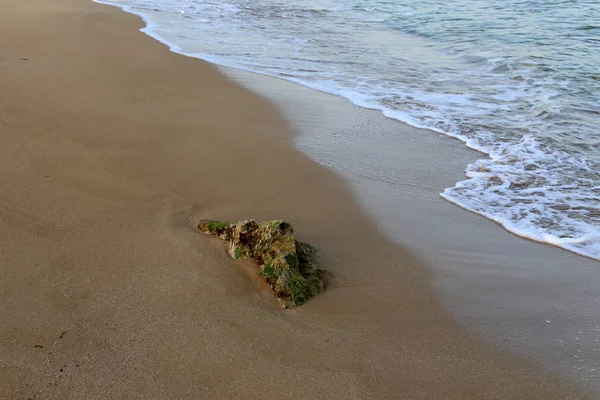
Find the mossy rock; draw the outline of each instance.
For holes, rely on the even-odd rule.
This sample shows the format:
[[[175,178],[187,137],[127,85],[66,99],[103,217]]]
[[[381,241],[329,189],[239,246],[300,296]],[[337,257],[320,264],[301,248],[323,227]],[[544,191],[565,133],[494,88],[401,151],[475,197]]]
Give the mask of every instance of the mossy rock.
[[[231,224],[226,222],[203,220],[198,224],[199,229],[207,234],[218,237],[229,242],[230,246],[228,252],[231,257],[236,259],[251,258],[260,266],[259,276],[263,278],[282,302],[284,308],[291,308],[301,305],[313,296],[325,290],[324,273],[314,264],[316,252],[314,247],[306,243],[299,242],[294,238],[292,226],[287,222],[280,220],[275,220],[258,223],[252,219]]]

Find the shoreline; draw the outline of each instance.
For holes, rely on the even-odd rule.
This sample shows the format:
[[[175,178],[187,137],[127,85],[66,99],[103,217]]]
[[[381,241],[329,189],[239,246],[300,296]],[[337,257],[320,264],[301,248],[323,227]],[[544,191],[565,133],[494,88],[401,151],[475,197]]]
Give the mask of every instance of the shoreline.
[[[452,194],[452,189],[459,187],[462,183],[467,182],[472,178],[468,176],[470,166],[478,161],[488,161],[493,159],[491,151],[473,143],[468,137],[433,127],[428,127],[406,117],[399,116],[397,112],[375,105],[355,100],[350,96],[329,88],[325,88],[297,78],[280,76],[264,71],[224,61],[210,54],[201,54],[184,51],[180,45],[170,39],[163,37],[159,31],[160,26],[152,20],[148,13],[137,11],[134,7],[102,0],[90,0],[97,3],[114,7],[137,16],[143,20],[145,25],[140,31],[158,41],[169,48],[172,52],[207,62],[225,70],[230,69],[259,75],[267,78],[278,79],[329,95],[340,98],[356,107],[377,112],[385,117],[417,129],[443,135],[458,141],[465,147],[483,156],[475,158],[469,158],[470,162],[461,167],[461,171],[467,172],[457,177],[456,181],[450,182],[440,190],[439,195],[446,201],[460,208],[483,217],[492,221],[508,232],[522,239],[553,246],[576,255],[595,261],[600,262],[598,257],[572,246],[577,243],[595,242],[597,238],[586,236],[575,239],[571,238],[567,239],[548,233],[536,233],[520,227],[514,222],[506,220],[499,216],[484,210],[478,210],[462,201]]]
[[[283,392],[298,398],[503,398],[578,399],[586,396],[572,385],[473,339],[446,316],[427,287],[426,269],[410,251],[386,240],[356,202],[347,183],[290,146],[291,132],[271,104],[222,76],[208,63],[170,53],[164,46],[134,30],[141,25],[139,19],[111,7],[71,0],[48,2],[34,0],[26,5],[3,2],[0,14],[4,77],[0,77],[1,175],[0,255],[3,280],[0,393],[11,397],[80,398],[279,398]],[[329,289],[297,310],[283,313],[275,307],[269,293],[257,289],[237,262],[227,258],[222,248],[190,228],[202,217],[228,220],[286,218],[301,236],[320,248],[323,266],[336,277]]]

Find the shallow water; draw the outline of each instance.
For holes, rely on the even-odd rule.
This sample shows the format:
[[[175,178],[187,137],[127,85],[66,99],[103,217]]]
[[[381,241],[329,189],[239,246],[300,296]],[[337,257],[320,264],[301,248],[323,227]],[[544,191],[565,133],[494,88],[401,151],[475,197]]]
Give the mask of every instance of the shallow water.
[[[489,0],[423,1],[310,0],[299,3],[286,0],[231,0],[224,2],[193,0],[107,0],[144,17],[149,24],[148,32],[170,45],[174,50],[226,65],[276,76],[344,97],[361,106],[381,110],[386,116],[446,133],[489,155],[467,166],[467,178],[442,192],[443,198],[492,219],[518,235],[552,244],[600,260],[600,111],[600,3],[590,0],[563,1],[555,0],[493,2]]]

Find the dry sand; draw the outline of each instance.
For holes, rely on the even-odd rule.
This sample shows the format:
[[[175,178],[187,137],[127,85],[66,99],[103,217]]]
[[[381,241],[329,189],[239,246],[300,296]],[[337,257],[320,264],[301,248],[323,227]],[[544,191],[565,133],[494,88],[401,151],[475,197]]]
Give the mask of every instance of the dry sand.
[[[143,25],[137,18],[108,7],[81,0],[30,0],[23,2],[0,0],[0,321],[0,399],[92,399],[325,398],[346,399],[578,399],[584,396],[571,386],[472,339],[443,314],[427,287],[425,269],[408,251],[386,241],[354,200],[344,182],[289,146],[290,131],[270,103],[227,80],[206,63],[170,53],[167,48],[136,31]],[[200,217],[230,220],[284,218],[293,223],[300,237],[322,249],[322,265],[336,275],[329,290],[295,311],[281,311],[270,294],[249,277],[249,265],[228,259],[222,244],[192,229]]]

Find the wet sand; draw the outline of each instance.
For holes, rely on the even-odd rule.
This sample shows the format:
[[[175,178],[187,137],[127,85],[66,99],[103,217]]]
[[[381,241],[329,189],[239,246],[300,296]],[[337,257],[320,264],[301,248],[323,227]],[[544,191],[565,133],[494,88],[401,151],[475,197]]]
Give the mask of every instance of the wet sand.
[[[462,324],[497,345],[541,363],[547,368],[573,379],[589,388],[600,398],[600,276],[598,262],[554,247],[517,237],[487,219],[451,204],[439,196],[443,189],[464,178],[465,165],[485,156],[468,148],[461,142],[435,132],[414,128],[385,117],[379,112],[354,106],[344,99],[312,90],[286,81],[223,67],[227,75],[270,99],[296,131],[295,144],[314,159],[340,174],[350,183],[357,198],[385,234],[396,242],[411,249],[433,272],[430,281],[444,308]]]
[[[390,242],[366,215],[343,180],[291,147],[292,132],[269,102],[231,82],[206,63],[170,53],[166,47],[139,32],[141,20],[112,8],[80,0],[14,2],[0,0],[0,271],[0,397],[12,399],[135,399],[213,398],[466,399],[579,399],[585,396],[571,385],[486,345],[467,334],[446,316],[429,290],[425,266],[408,250]],[[329,290],[295,311],[280,310],[269,292],[252,279],[252,265],[228,259],[223,244],[195,231],[195,222],[205,217],[224,220],[285,218],[293,223],[300,238],[320,247],[322,265],[334,275]]]

